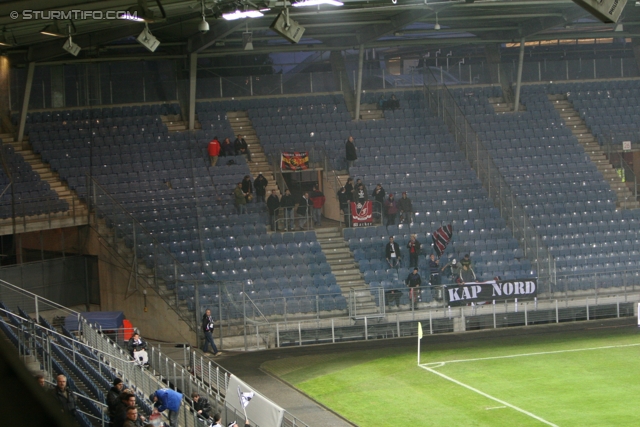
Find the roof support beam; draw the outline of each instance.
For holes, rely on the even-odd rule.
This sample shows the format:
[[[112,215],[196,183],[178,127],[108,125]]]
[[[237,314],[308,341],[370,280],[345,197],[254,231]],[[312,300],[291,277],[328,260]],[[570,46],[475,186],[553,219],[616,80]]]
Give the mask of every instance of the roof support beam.
[[[205,49],[213,45],[216,41],[220,41],[232,33],[245,28],[246,22],[239,23],[235,22],[225,21],[223,22],[217,22],[216,25],[212,25],[212,29],[205,34],[199,33],[192,36],[188,39],[187,50],[190,53],[199,53]]]

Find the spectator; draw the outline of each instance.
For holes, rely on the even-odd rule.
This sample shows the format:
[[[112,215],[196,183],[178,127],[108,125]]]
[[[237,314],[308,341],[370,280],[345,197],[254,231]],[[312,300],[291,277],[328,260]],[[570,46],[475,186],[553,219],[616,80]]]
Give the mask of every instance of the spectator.
[[[439,259],[436,259],[436,255],[432,253],[429,258],[430,282],[431,286],[436,286],[440,285],[440,274]]]
[[[381,94],[379,99],[378,102],[378,108],[381,110],[385,110],[387,105],[387,102],[385,97],[384,94]]]
[[[349,172],[351,167],[354,165],[355,160],[357,160],[357,154],[353,136],[349,136],[345,144],[346,155],[347,167],[347,172]]]
[[[407,246],[409,253],[409,267],[418,267],[418,261],[421,248],[421,243],[416,239],[416,234],[412,234],[408,243]]]
[[[131,356],[135,358],[134,353],[144,350],[146,351],[147,347],[147,343],[141,338],[140,334],[136,332],[129,340],[127,345],[127,349],[129,350]]]
[[[138,415],[138,409],[135,407],[128,407],[126,411],[126,419],[124,423],[123,422],[123,427],[141,427],[142,423],[139,422]]]
[[[416,266],[411,273],[410,272],[404,283],[409,287],[410,287],[410,291],[409,295],[410,299],[414,304],[421,300],[419,293],[419,288],[421,284],[421,278],[418,272],[418,268]]]
[[[451,262],[446,264],[441,270],[441,272],[446,272],[444,271],[448,269],[449,275],[452,281],[453,281],[454,283],[459,276],[461,267],[460,266],[460,262],[459,264],[455,258],[451,261]]]
[[[77,409],[76,401],[75,396],[67,385],[67,377],[61,374],[56,377],[56,386],[51,391],[61,407],[61,412],[66,413],[73,417],[75,416]]]
[[[212,412],[212,408],[208,400],[208,399],[200,397],[200,395],[196,392],[192,393],[193,407],[196,412],[203,418],[206,420],[210,418],[210,413]]]
[[[312,202],[313,217],[314,225],[319,226],[321,225],[322,215],[322,209],[324,205],[326,199],[324,195],[320,190],[318,184],[316,184],[313,190],[310,195],[310,198]]]
[[[390,289],[385,291],[385,299],[386,305],[392,306],[395,302],[396,307],[399,307],[402,294],[402,293],[403,292],[398,289]]]
[[[210,159],[211,166],[215,166],[217,163],[219,155],[221,150],[221,146],[218,140],[218,139],[217,135],[209,142],[208,147],[208,152]]]
[[[295,227],[294,216],[294,209],[296,204],[294,198],[291,194],[289,189],[286,189],[285,192],[280,201],[280,206],[284,209],[285,223],[285,231],[288,230],[293,231]]]
[[[472,267],[472,263],[470,259],[470,255],[469,254],[465,254],[463,258],[460,261],[461,267],[467,266],[470,268]]]
[[[353,191],[353,195],[352,199],[360,209],[368,199],[368,193],[366,188],[359,178],[356,182],[355,187]]]
[[[154,403],[154,411],[161,412],[168,410],[169,412],[169,421],[170,427],[178,427],[178,418],[183,396],[181,393],[167,388],[162,388],[151,394],[149,399]]]
[[[373,209],[374,215],[379,218],[382,213],[382,208],[384,204],[385,191],[381,184],[377,184],[372,194],[374,198],[374,204]]]
[[[397,268],[401,260],[401,255],[399,246],[397,242],[394,242],[394,238],[392,235],[389,239],[389,243],[387,243],[385,250],[386,259],[389,264],[391,268]]]
[[[229,423],[228,423],[227,427],[239,427],[236,421],[234,421]],[[245,420],[244,427],[250,426],[249,420]]]
[[[217,348],[214,341],[213,336],[213,332],[215,325],[214,319],[209,308],[204,313],[202,320],[202,329],[204,333],[205,340],[203,346],[203,351],[206,356],[210,356],[212,354],[207,352],[209,344],[211,346],[214,356],[220,355],[221,353]]]
[[[266,188],[268,184],[268,180],[264,177],[262,173],[259,173],[257,177],[254,181],[253,185],[256,191],[256,202],[265,202]]]
[[[252,161],[251,160],[251,156],[249,148],[247,143],[245,139],[242,135],[239,134],[233,144],[235,153],[237,155],[245,155],[247,159],[248,162]]]
[[[387,102],[388,109],[395,110],[400,108],[400,103],[397,99],[394,93],[391,97]]]
[[[266,202],[269,215],[270,219],[271,229],[273,232],[277,231],[277,222],[276,222],[278,214],[278,210],[280,206],[280,200],[278,197],[275,189],[273,189],[270,196],[268,197]]]
[[[344,186],[339,189],[337,196],[339,202],[339,206],[344,222],[344,226],[348,227],[351,225],[349,220],[351,215],[349,201],[349,197]]]
[[[234,148],[232,143],[231,143],[229,138],[225,138],[222,144],[221,150],[222,154],[223,157],[232,156],[234,156]]]
[[[237,210],[239,214],[247,213],[246,200],[246,195],[242,188],[244,184],[240,181],[234,191],[234,203]]]
[[[146,418],[141,414],[137,414],[137,399],[133,392],[126,392],[126,391],[121,394],[121,398],[120,402],[116,408],[116,413],[113,422],[114,427],[123,427],[127,426],[127,421],[133,421],[133,426],[137,427],[141,427],[146,420]],[[132,409],[136,411],[136,418],[134,420],[129,416]]]
[[[112,421],[114,419],[118,405],[120,401],[120,397],[124,385],[122,380],[119,378],[114,378],[113,385],[108,392],[106,398],[108,409],[109,417]]]
[[[304,192],[302,197],[299,201],[297,205],[297,215],[300,216],[299,223],[300,230],[304,230],[308,219],[310,215],[310,208],[312,207],[312,203],[309,197],[309,192]]]
[[[462,264],[462,262],[461,261],[462,267],[461,271],[460,269],[459,278],[461,283],[470,283],[475,282],[477,281],[475,273],[471,267],[467,264]]]
[[[246,202],[248,203],[252,201],[253,199],[253,185],[251,181],[251,179],[249,175],[245,175],[242,182],[242,190],[245,195]]]
[[[209,427],[222,427],[221,421],[221,417],[220,414],[216,414],[213,416],[213,420],[214,424],[211,426]]]
[[[385,203],[385,210],[387,217],[387,226],[396,224],[395,223],[396,216],[398,212],[398,205],[394,197],[393,193],[389,193],[388,199]]]
[[[34,376],[39,386],[43,387],[43,388],[47,389],[47,387],[44,375],[40,374],[38,374]]]
[[[350,202],[354,201],[353,197],[354,185],[353,178],[349,177],[344,187],[349,201]]]
[[[407,193],[403,191],[401,199],[398,202],[398,208],[400,212],[400,223],[404,223],[408,224],[413,223],[413,210],[412,203],[411,199],[407,197]]]

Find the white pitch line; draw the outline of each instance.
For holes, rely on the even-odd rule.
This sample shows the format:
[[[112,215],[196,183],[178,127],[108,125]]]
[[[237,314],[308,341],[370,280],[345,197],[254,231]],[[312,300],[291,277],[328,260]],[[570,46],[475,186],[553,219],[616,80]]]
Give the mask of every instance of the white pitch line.
[[[486,410],[490,410],[499,409],[508,408],[505,406],[496,406],[498,407],[493,407],[485,408]]]
[[[534,414],[494,397],[475,388],[454,379],[450,377],[425,366],[419,365],[422,368],[445,379],[470,390],[487,398],[497,402],[505,406],[513,409],[524,414],[541,422],[549,426],[556,427],[560,427]]]
[[[589,351],[607,349],[622,348],[640,346],[640,343],[634,343],[636,344],[617,345],[597,347],[577,349],[558,350],[556,351],[540,352],[520,354],[497,356],[483,358],[467,359],[454,360],[428,363],[424,366],[435,365],[434,367],[440,367],[450,363],[470,362],[512,358],[533,356],[565,353],[585,351]]]

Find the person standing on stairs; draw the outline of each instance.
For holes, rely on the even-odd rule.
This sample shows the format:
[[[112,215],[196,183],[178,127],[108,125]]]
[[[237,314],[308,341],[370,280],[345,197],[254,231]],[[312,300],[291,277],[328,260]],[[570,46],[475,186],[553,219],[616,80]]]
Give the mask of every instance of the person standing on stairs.
[[[347,172],[349,172],[351,167],[354,165],[355,160],[357,160],[357,154],[353,136],[349,136],[345,144],[346,157],[347,167]]]
[[[208,153],[210,158],[210,162],[212,167],[216,165],[218,160],[219,155],[221,150],[221,146],[218,140],[218,139],[217,135],[209,142],[208,149]]]
[[[256,191],[256,202],[265,202],[266,188],[268,184],[268,180],[264,177],[262,173],[259,173],[255,180],[254,179],[253,185]]]

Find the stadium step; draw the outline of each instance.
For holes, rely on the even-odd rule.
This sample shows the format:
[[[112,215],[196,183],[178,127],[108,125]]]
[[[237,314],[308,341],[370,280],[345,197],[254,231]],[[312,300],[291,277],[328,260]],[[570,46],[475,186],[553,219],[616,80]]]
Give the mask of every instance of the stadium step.
[[[59,198],[66,201],[69,206],[69,211],[60,213],[52,214],[50,219],[47,214],[27,217],[23,223],[29,223],[29,231],[34,231],[52,228],[57,228],[54,224],[47,222],[52,218],[60,219],[63,223],[57,226],[61,226],[82,225],[86,224],[87,210],[86,204],[79,199],[69,188],[66,184],[59,179],[59,175],[51,170],[50,166],[42,161],[41,156],[33,152],[27,141],[22,143],[16,142],[11,134],[0,134],[0,139],[6,144],[10,144],[14,149],[15,153],[20,154],[31,167],[33,171],[39,174],[41,180],[48,183],[50,188],[56,192]],[[11,220],[0,220],[0,234],[4,234],[5,226],[11,227]]]
[[[493,106],[495,113],[510,113],[514,112],[514,107],[512,104],[506,103],[503,97],[496,97],[494,98],[488,98],[490,104]],[[519,111],[526,111],[526,107],[519,103]]]
[[[245,138],[251,154],[251,161],[247,161],[253,180],[261,173],[268,181],[266,198],[270,194],[271,190],[279,190],[271,167],[257,136],[255,131],[246,111],[231,111],[227,113],[227,117],[235,136],[241,135]]]
[[[384,112],[378,108],[378,104],[374,103],[372,104],[361,104],[360,109],[360,118],[363,120],[384,120]]]
[[[552,95],[548,95],[548,99],[553,103],[554,107],[578,141],[583,147],[586,153],[602,175],[605,181],[609,183],[611,189],[616,193],[617,199],[616,203],[618,208],[629,209],[634,209],[640,207],[640,205],[625,182],[623,182],[617,171],[613,166],[603,151],[597,140],[568,99],[565,94],[556,94]]]
[[[366,314],[373,314],[378,312],[378,308],[364,280],[357,264],[349,248],[342,235],[341,230],[337,227],[329,227],[316,230],[316,235],[319,242],[339,286],[347,299],[354,298],[351,303],[355,308],[358,313],[364,313],[360,310],[366,310]]]

